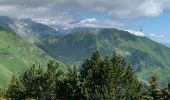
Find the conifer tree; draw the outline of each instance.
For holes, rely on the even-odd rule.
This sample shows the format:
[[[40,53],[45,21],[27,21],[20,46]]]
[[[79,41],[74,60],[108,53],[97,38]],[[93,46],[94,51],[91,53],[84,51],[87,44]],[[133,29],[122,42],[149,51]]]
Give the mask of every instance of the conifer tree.
[[[138,82],[137,77],[135,74],[135,72],[132,67],[132,65],[128,65],[128,66],[125,73],[125,79],[122,83],[124,84],[125,89],[125,93],[126,99],[132,100],[137,99],[141,96],[140,92],[141,88],[141,84]]]
[[[170,99],[170,84],[169,84],[163,88],[162,91],[163,96],[164,100],[166,100]]]
[[[7,92],[7,97],[8,97],[15,100],[23,100],[28,98],[32,99],[43,100],[54,100],[56,99],[56,95],[55,90],[56,82],[60,77],[62,74],[62,72],[58,70],[58,68],[59,64],[53,61],[49,61],[49,63],[47,65],[47,71],[43,71],[45,70],[38,65],[32,65],[29,69],[25,70],[23,74],[18,78],[17,78],[15,74],[11,79],[11,84],[8,89]]]
[[[5,91],[4,90],[0,88],[0,100],[4,97],[4,93]]]
[[[25,92],[27,96],[26,98],[40,99],[42,96],[44,89],[43,91],[44,87],[43,89],[43,84],[45,80],[45,78],[43,76],[44,73],[42,68],[39,66],[33,65],[28,69],[21,75],[20,79],[25,88]]]
[[[92,59],[86,59],[83,64],[80,73],[81,80],[84,84],[84,85],[83,89],[86,95],[86,99],[95,100],[100,100],[104,99],[105,100],[124,99],[128,100],[134,99],[138,99],[139,97],[138,92],[139,94],[140,89],[140,85],[131,66],[127,66],[127,65],[124,58],[114,52],[112,57],[110,58],[106,57],[103,59],[101,58],[99,52],[95,50],[91,58]]]
[[[44,76],[45,77],[45,81],[44,86],[45,92],[44,96],[45,94],[45,99],[51,100],[55,100],[56,99],[56,95],[55,90],[57,88],[56,85],[59,80],[61,80],[63,73],[60,69],[59,71],[59,63],[57,63],[51,60],[51,61],[48,62],[47,66],[47,70]]]
[[[25,89],[23,85],[20,81],[16,75],[17,74],[13,74],[11,79],[11,83],[8,88],[6,92],[6,96],[4,97],[9,98],[12,100],[21,100],[25,99],[25,95],[26,97],[25,93]]]
[[[145,93],[144,95],[143,93],[142,99],[147,100],[165,100],[163,98],[163,94],[161,89],[158,88],[158,75],[155,73],[150,77],[149,82],[150,86]]]
[[[83,98],[82,94],[81,93],[80,82],[78,72],[76,67],[74,66],[70,66],[68,70],[68,73],[67,73],[65,78],[62,80],[57,82],[56,87],[57,87],[56,90],[57,88],[56,93],[58,94],[56,94],[58,99],[63,100],[82,100]]]
[[[114,52],[111,58],[107,57],[102,58],[97,50],[95,50],[91,58],[84,61],[81,68],[79,70],[74,66],[69,67],[68,71],[65,73],[61,72],[63,71],[58,70],[59,64],[54,62],[55,61],[50,61],[47,65],[47,70],[42,69],[39,65],[34,65],[29,68],[30,69],[25,70],[23,74],[18,78],[14,75],[11,80],[11,84],[8,89],[7,92],[7,96],[11,99],[17,100],[26,99],[31,98],[29,99],[46,100],[101,100],[138,100],[140,96],[140,82],[138,82],[137,78],[133,69],[132,66],[127,64],[124,58]]]

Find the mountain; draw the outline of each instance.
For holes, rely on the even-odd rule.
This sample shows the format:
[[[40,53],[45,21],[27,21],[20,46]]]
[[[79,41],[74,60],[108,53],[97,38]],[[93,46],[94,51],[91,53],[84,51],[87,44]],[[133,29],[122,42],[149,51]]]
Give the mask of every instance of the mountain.
[[[30,66],[34,63],[39,63],[43,66],[46,66],[46,64],[49,59],[53,59],[44,52],[44,51],[37,47],[33,44],[27,41],[21,37],[17,34],[9,31],[1,27],[0,28],[0,87],[2,87],[2,88],[8,85],[9,82],[12,74],[15,73],[17,74],[23,72],[26,68]]]
[[[56,30],[59,34],[64,35],[76,32],[85,31],[90,31],[98,29],[100,27],[102,27],[98,21],[94,18],[80,19],[72,20],[65,22],[64,22],[61,20],[56,20],[45,18],[47,19],[32,19],[36,22],[44,24],[49,26]],[[104,27],[108,26],[104,24],[103,27]],[[99,26],[96,25],[98,24]]]
[[[0,27],[2,27],[2,28],[7,30],[11,32],[13,32],[15,31],[11,28],[15,26],[13,21],[10,17],[4,16],[0,16]]]
[[[77,32],[62,36],[60,36],[50,39],[46,40],[41,43],[37,45],[45,51],[51,56],[60,60],[68,64],[74,64],[79,65],[83,60],[84,59],[90,57],[90,56],[95,48],[96,48],[101,52],[102,56],[108,55],[108,56],[112,54],[113,50],[125,57],[128,62],[133,64],[135,68],[136,69],[140,79],[143,81],[149,78],[150,75],[155,72],[159,74],[160,78],[161,81],[168,80],[170,76],[169,72],[170,70],[170,49],[166,47],[165,46],[155,42],[146,37],[141,37],[133,35],[126,31],[114,29],[102,29],[98,30],[86,31]]]
[[[76,32],[86,31],[90,31],[97,30],[97,28],[89,27],[74,27],[60,26],[50,26],[52,27],[61,35],[65,35]]]
[[[80,21],[76,22],[80,26],[75,26],[78,25],[74,23],[68,24],[72,26],[58,26],[60,25],[50,26],[42,24],[30,19],[20,19],[12,18],[4,16],[0,16],[0,26],[7,31],[17,35],[23,40],[34,46],[38,49],[40,48],[46,52],[50,56],[63,62],[67,64],[74,64],[79,65],[82,63],[83,59],[88,58],[92,54],[93,50],[97,48],[103,56],[107,55],[107,56],[111,55],[113,51],[115,51],[125,57],[128,62],[133,64],[134,67],[138,74],[140,79],[144,81],[154,72],[159,74],[161,81],[170,80],[170,74],[168,73],[170,64],[169,59],[170,61],[170,49],[158,43],[153,41],[146,37],[141,37],[133,35],[126,31],[114,29],[100,28],[84,27],[80,27],[84,21]]]
[[[0,16],[0,26],[7,30],[11,32],[17,33],[19,35],[23,38],[28,40],[33,43],[33,42],[37,41],[35,42],[40,42],[40,40],[42,40],[54,37],[58,35],[58,32],[54,29],[50,27],[47,25],[46,25],[39,23],[36,22],[31,19],[25,19],[13,18],[5,16]]]

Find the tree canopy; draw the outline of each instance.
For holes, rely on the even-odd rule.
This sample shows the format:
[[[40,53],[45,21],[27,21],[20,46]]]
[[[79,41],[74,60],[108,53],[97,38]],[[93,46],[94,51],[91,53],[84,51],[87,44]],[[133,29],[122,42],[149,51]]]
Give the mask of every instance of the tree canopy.
[[[92,55],[91,58],[85,59],[80,67],[74,66],[68,66],[68,70],[65,72],[59,69],[59,64],[53,61],[49,61],[47,65],[47,69],[43,69],[40,65],[36,64],[33,65],[29,68],[25,70],[22,74],[18,76],[14,73],[11,79],[11,82],[7,89],[3,94],[4,97],[13,100],[23,100],[27,99],[46,100],[162,100],[168,100],[170,97],[170,85],[158,90],[157,83],[158,78],[155,74],[151,76],[151,79],[149,80],[150,86],[144,89],[142,85],[138,80],[132,65],[128,64],[122,56],[113,52],[113,54],[110,58],[106,57],[102,58],[97,50],[95,50]]]

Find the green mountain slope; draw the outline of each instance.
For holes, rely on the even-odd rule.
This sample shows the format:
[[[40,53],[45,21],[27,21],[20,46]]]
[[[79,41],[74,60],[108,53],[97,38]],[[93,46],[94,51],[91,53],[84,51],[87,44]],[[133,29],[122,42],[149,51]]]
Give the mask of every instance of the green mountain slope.
[[[28,42],[21,38],[18,34],[5,31],[4,29],[0,28],[0,87],[3,87],[7,85],[10,80],[11,74],[15,73],[19,73],[23,71],[26,67],[28,67],[34,63],[41,63],[41,65],[45,65],[48,60],[53,58],[47,56],[47,54],[40,49],[38,48],[34,45]]]
[[[100,51],[103,56],[106,55],[111,55],[113,51],[115,51],[119,53],[125,57],[128,62],[133,64],[135,68],[138,72],[139,78],[142,80],[148,79],[150,75],[154,72],[158,73],[162,81],[167,80],[170,76],[169,72],[170,70],[170,49],[145,37],[140,37],[133,35],[128,32],[115,29],[102,29],[98,31],[86,31],[74,33],[63,36],[57,37],[58,38],[49,39],[38,45],[40,47],[53,57],[57,58],[62,61],[69,64],[80,64],[83,59],[89,57],[93,51],[94,48],[96,48]]]
[[[54,37],[58,35],[58,32],[54,29],[50,27],[47,25],[46,25],[39,23],[36,22],[31,19],[24,19],[14,18],[6,16],[0,16],[0,27],[2,27],[2,28],[7,30],[7,31],[16,33],[21,37],[27,40],[28,41],[33,43],[34,42],[42,42],[39,40],[42,40]]]

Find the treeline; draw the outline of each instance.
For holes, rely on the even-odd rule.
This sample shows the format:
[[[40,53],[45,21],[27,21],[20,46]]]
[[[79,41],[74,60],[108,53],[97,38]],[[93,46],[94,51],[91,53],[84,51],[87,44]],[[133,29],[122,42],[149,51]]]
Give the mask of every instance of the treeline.
[[[92,58],[84,60],[84,61],[80,69],[77,69],[76,66],[70,66],[66,72],[59,70],[59,64],[53,61],[49,61],[47,65],[47,70],[43,69],[40,65],[33,65],[28,69],[23,72],[20,76],[14,74],[11,79],[11,83],[6,90],[0,90],[1,97],[11,100],[33,100],[31,99],[40,100],[170,100],[170,85],[165,86],[165,88],[159,89],[157,87],[157,80],[158,80],[156,75],[152,75],[149,81],[150,85],[151,86],[145,87],[138,81],[132,66],[126,63],[124,58],[114,52],[111,58],[107,57],[103,58],[100,55],[98,51],[94,51]]]

